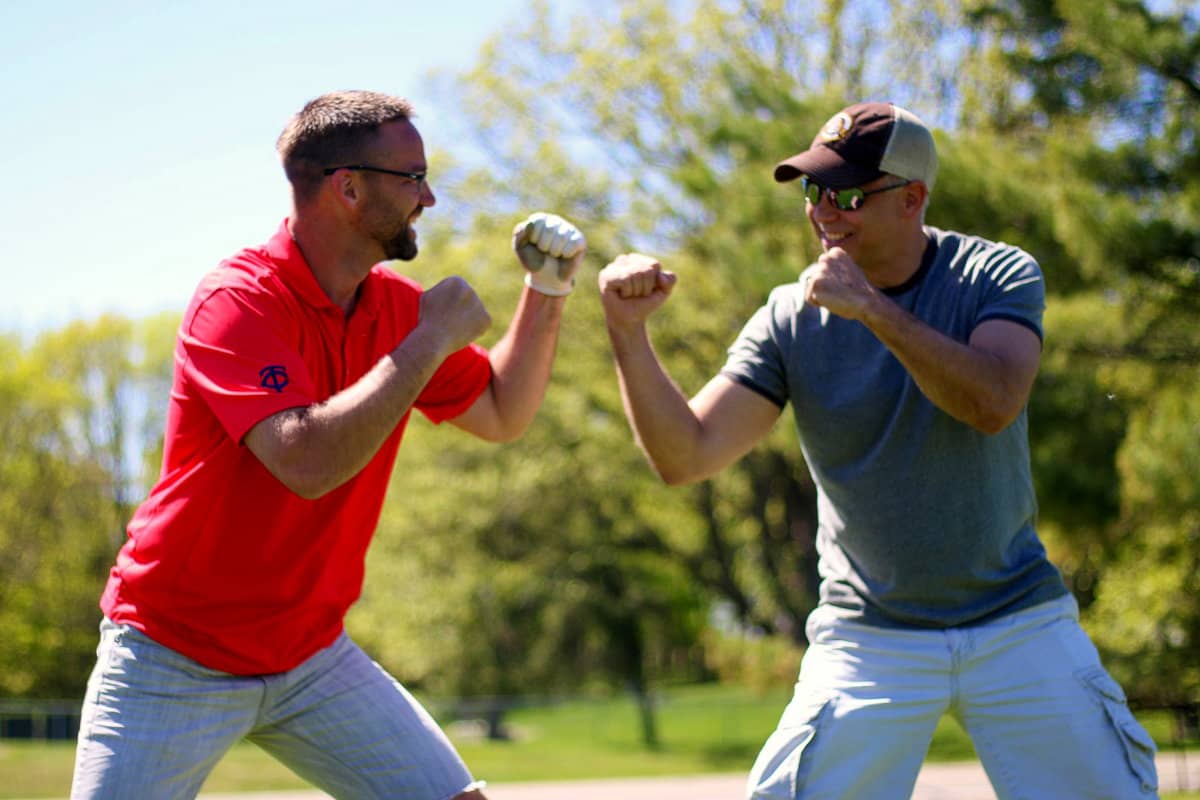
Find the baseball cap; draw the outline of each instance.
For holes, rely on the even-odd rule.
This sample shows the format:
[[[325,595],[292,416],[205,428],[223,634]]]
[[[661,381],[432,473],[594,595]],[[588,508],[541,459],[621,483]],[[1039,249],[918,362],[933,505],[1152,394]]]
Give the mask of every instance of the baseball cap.
[[[774,175],[777,182],[787,182],[806,175],[824,186],[835,189],[856,187],[877,179],[885,173],[923,182],[932,190],[937,170],[937,155],[932,135],[924,123],[914,114],[892,103],[866,102],[852,105],[839,112],[823,125],[807,150],[783,161],[776,166]]]

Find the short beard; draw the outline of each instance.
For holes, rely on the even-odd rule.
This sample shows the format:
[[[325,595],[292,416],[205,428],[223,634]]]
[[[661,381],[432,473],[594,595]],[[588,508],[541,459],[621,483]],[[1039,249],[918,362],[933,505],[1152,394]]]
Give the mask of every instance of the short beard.
[[[407,225],[404,230],[397,236],[382,243],[387,259],[392,260],[412,261],[418,255],[418,246],[415,239],[411,235]]]

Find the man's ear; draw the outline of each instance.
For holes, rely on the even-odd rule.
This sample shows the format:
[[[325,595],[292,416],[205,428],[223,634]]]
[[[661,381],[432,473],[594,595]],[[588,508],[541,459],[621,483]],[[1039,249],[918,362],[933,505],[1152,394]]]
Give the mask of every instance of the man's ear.
[[[915,181],[902,188],[903,196],[904,210],[906,215],[920,214],[925,205],[929,192],[927,185],[920,181]]]
[[[350,170],[340,170],[328,178],[327,184],[332,191],[337,202],[347,210],[351,210],[361,202],[362,192],[354,172]]]

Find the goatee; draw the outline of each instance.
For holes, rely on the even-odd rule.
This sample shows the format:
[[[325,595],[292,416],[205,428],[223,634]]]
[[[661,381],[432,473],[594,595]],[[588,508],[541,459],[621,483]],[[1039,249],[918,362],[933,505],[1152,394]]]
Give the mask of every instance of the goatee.
[[[401,234],[383,243],[385,253],[388,259],[396,259],[406,261],[414,260],[418,253],[418,247],[415,239],[407,228]]]

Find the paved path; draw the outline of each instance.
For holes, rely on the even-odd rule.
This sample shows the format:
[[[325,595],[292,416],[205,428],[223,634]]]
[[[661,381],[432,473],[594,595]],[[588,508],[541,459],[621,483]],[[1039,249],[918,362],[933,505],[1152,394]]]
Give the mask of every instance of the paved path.
[[[745,774],[712,775],[660,778],[629,778],[586,781],[491,784],[486,791],[489,800],[739,800],[744,796]],[[995,800],[995,796],[981,767],[975,762],[929,764],[923,767],[911,800]],[[1200,752],[1159,754],[1157,761],[1161,791],[1200,789]],[[200,800],[326,800],[328,796],[318,791],[227,794],[203,794]]]

